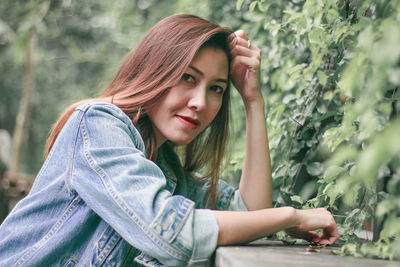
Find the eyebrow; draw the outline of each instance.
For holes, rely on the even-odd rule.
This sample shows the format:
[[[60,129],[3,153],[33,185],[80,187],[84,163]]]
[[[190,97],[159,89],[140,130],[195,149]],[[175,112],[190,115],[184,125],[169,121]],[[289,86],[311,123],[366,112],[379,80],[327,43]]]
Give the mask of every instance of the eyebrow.
[[[204,73],[200,71],[200,70],[195,67],[191,65],[190,64],[189,68],[193,69],[195,72],[202,76],[204,76]],[[219,78],[217,79],[215,79],[215,81],[224,83],[228,84],[228,83],[227,79]]]

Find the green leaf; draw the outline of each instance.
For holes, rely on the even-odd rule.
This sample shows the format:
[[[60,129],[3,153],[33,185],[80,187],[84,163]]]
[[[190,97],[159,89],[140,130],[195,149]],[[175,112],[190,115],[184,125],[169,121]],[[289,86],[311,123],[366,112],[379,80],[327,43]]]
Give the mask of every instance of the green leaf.
[[[298,87],[298,89],[296,91],[296,98],[299,99],[300,99],[301,96],[304,89],[303,87]]]
[[[298,163],[296,164],[295,164],[291,167],[289,171],[289,175],[290,177],[294,177],[297,173],[299,170],[300,167],[301,169],[301,165],[302,164]]]
[[[317,44],[318,46],[321,45],[321,34],[320,30],[316,29],[314,29],[310,31],[308,35],[308,38],[311,44]]]
[[[381,232],[380,237],[383,239],[387,239],[398,236],[400,235],[400,218],[396,217],[396,215],[395,214],[391,214],[385,221],[383,229]]]
[[[254,11],[255,8],[258,2],[259,1],[254,1],[250,4],[249,9],[250,11]]]
[[[305,199],[309,200],[315,193],[317,188],[317,183],[316,185],[315,181],[309,181],[303,186],[299,194],[301,198],[301,199]]]
[[[359,215],[361,211],[359,208],[355,208],[357,209],[354,209],[350,212],[347,214],[346,221],[348,220],[352,220],[353,218],[354,217],[359,216]]]
[[[334,204],[337,198],[342,192],[341,192],[335,187],[333,187],[328,193],[327,191],[327,195],[329,198],[329,203],[330,207],[335,208],[333,209],[337,209],[337,208]]]
[[[321,116],[318,117],[312,121],[313,124],[324,120],[328,118],[339,114],[338,113],[337,111],[329,111],[327,112]]]
[[[267,8],[263,6],[262,2],[258,2],[258,6],[257,4],[259,10],[262,12],[266,12],[268,8],[267,6]]]
[[[237,0],[236,5],[236,10],[239,11],[240,11],[243,4],[244,0]]]
[[[290,198],[293,202],[297,202],[298,203],[303,204],[303,201],[300,196],[296,195],[292,196]]]
[[[313,162],[309,164],[307,164],[307,168],[306,168],[308,173],[313,176],[318,176],[322,174],[324,170],[324,167],[322,163],[318,162]]]
[[[318,70],[317,75],[319,81],[322,86],[325,86],[327,82],[328,78],[328,76],[322,71]]]
[[[332,165],[334,166],[329,166],[326,170],[323,176],[323,181],[328,183],[333,181],[339,174],[343,173],[346,169],[343,168],[336,165]]]
[[[393,202],[392,200],[386,199],[379,203],[376,210],[376,216],[380,217],[386,214],[392,210],[396,208],[396,206]]]
[[[287,95],[283,98],[282,103],[286,105],[287,104],[293,100],[297,99],[296,98],[296,95],[292,94],[289,94]]]
[[[346,255],[355,255],[357,251],[357,245],[353,243],[348,243],[344,245],[341,248],[341,252]]]
[[[286,22],[290,22],[289,23],[300,18],[304,17],[304,14],[296,12],[292,10],[284,10],[283,12],[286,14],[290,15],[288,21]]]

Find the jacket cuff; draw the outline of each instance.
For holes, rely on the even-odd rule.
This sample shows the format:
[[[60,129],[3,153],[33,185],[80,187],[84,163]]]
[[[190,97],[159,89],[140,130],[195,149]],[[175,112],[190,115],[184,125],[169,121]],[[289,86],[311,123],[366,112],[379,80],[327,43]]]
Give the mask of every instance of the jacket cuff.
[[[184,265],[190,267],[200,267],[214,266],[209,260],[215,251],[217,245],[219,230],[217,219],[211,210],[205,209],[193,209],[188,215],[188,217],[179,234],[173,242],[175,248],[185,251],[189,251],[191,247],[191,253],[184,264],[182,261],[173,260],[169,262],[172,265]],[[135,258],[135,261],[145,266],[162,266],[160,262],[155,258],[144,253]],[[186,237],[191,236],[191,239]]]
[[[194,222],[196,222],[193,226],[194,238],[192,256],[188,266],[206,266],[207,262],[214,252],[217,246],[218,237],[219,231],[218,223],[216,217],[211,210],[207,209],[195,209],[194,214]]]

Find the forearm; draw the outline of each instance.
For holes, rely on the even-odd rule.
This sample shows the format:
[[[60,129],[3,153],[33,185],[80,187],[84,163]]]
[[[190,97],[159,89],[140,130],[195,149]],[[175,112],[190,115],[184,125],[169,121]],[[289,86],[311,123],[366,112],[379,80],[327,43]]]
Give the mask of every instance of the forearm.
[[[258,239],[288,228],[294,227],[296,223],[296,209],[289,207],[283,207],[281,208],[264,209],[260,210],[247,212],[221,211],[213,211],[217,218],[219,228],[218,245],[224,245],[244,243]]]
[[[243,200],[249,210],[255,210],[268,208],[272,207],[272,184],[269,149],[266,125],[266,119],[264,113],[264,103],[262,99],[249,103],[245,103],[246,117],[246,152],[244,164],[242,171],[241,181],[239,187]]]

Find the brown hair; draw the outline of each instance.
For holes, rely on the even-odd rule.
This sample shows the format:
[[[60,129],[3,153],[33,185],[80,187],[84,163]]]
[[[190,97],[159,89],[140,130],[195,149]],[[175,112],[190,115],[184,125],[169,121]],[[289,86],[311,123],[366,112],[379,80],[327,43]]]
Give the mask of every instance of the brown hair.
[[[108,88],[96,99],[84,100],[69,107],[61,116],[51,131],[46,143],[45,156],[47,156],[57,137],[69,117],[80,104],[107,98],[122,110],[131,118],[134,125],[138,125],[149,155],[152,160],[155,152],[155,140],[151,122],[145,111],[150,108],[173,86],[179,81],[200,48],[207,46],[221,49],[227,54],[229,62],[231,58],[229,47],[229,37],[232,32],[213,23],[192,15],[175,15],[163,19],[151,28],[136,48],[129,53],[116,76]],[[210,199],[214,200],[222,161],[225,151],[227,140],[229,117],[229,88],[224,93],[222,106],[215,118],[206,129],[189,144],[180,149],[184,170],[192,174],[197,170],[205,168],[209,170],[204,176],[211,178]],[[215,201],[211,201],[212,208]]]

